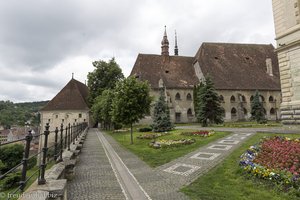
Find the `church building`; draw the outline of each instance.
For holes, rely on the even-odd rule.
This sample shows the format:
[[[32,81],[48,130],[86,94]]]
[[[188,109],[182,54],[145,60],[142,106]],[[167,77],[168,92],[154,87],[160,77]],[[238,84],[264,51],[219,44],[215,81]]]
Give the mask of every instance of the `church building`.
[[[199,49],[194,56],[180,56],[178,53],[177,37],[175,34],[175,42],[174,55],[169,55],[169,44],[166,29],[161,44],[161,54],[139,54],[134,65],[130,75],[135,77],[143,81],[148,81],[151,86],[151,95],[158,98],[159,94],[159,88],[164,86],[166,93],[166,97],[170,110],[170,117],[173,122],[180,123],[195,122],[196,118],[193,101],[193,88],[208,76],[210,76],[220,97],[221,104],[225,111],[224,121],[250,120],[251,115],[251,103],[256,90],[260,92],[266,116],[268,120],[276,120],[280,117],[278,108],[281,101],[281,94],[279,72],[277,57],[274,48],[271,44],[248,44],[226,43],[202,43]],[[147,121],[152,120],[149,116]]]

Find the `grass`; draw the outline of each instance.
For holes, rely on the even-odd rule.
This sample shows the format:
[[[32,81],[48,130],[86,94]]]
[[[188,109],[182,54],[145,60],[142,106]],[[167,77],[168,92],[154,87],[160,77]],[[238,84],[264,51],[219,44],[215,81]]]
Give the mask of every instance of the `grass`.
[[[267,199],[278,200],[295,200],[300,198],[295,195],[281,192],[275,188],[271,185],[258,179],[252,178],[249,179],[242,175],[242,171],[238,164],[240,155],[245,152],[248,147],[258,142],[260,138],[265,136],[276,135],[281,135],[279,134],[270,134],[258,133],[245,142],[241,147],[236,150],[226,159],[219,165],[204,175],[199,178],[191,184],[183,188],[182,191],[186,194],[192,199],[215,200],[227,200],[231,199],[238,200],[263,200]],[[300,136],[295,134],[291,135],[284,135],[293,138],[299,138]]]
[[[160,166],[186,154],[195,150],[200,147],[220,138],[224,137],[230,133],[226,132],[217,132],[213,135],[209,137],[189,136],[184,136],[179,134],[183,132],[192,131],[190,130],[185,130],[181,129],[179,130],[175,130],[171,131],[171,134],[159,137],[157,140],[160,139],[173,140],[185,138],[193,138],[197,141],[190,145],[184,145],[179,147],[158,149],[153,149],[147,145],[152,141],[148,139],[138,139],[136,138],[138,135],[145,134],[140,132],[134,131],[133,135],[134,137],[134,144],[130,146],[130,132],[116,133],[109,132],[110,135],[123,146],[135,154],[141,159],[146,162],[149,166],[154,167]]]
[[[38,170],[38,166],[34,166],[34,167],[27,171],[26,177],[29,178],[31,175],[32,177],[28,181],[25,188],[25,191],[35,182],[38,177],[38,171],[35,175],[34,173]],[[0,191],[0,200],[6,200],[9,194],[10,194],[15,191],[17,187],[2,191]],[[51,168],[55,163],[53,161],[49,163],[48,162],[46,169],[47,170]],[[12,195],[12,197],[17,197],[15,198],[11,198],[11,200],[13,200],[18,199],[17,195],[18,197],[20,193],[18,192],[17,191],[16,195]],[[3,179],[1,182],[0,180],[0,185],[3,184]]]

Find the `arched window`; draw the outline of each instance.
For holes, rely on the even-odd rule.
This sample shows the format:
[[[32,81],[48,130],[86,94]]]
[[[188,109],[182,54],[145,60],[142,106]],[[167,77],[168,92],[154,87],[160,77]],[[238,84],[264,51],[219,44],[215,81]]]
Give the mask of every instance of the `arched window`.
[[[243,108],[244,115],[247,115],[248,113],[247,109],[245,108]]]
[[[175,97],[176,100],[180,100],[181,98],[179,93],[177,93]]]
[[[231,102],[235,102],[235,97],[232,95],[230,99]]]
[[[269,98],[269,102],[274,102],[274,100],[273,96],[270,96]]]
[[[250,98],[250,102],[252,102],[254,98],[253,94]]]
[[[221,94],[219,97],[219,98],[222,103],[226,102],[224,100],[224,98]]]
[[[237,110],[234,108],[232,108],[231,111],[231,118],[233,118],[231,119],[236,118],[237,114]]]
[[[270,110],[270,115],[275,115],[275,110],[276,109],[272,108]]]
[[[192,109],[190,107],[187,111],[187,115],[188,117],[192,117],[193,116]]]
[[[264,96],[260,95],[260,100],[261,102],[265,102],[265,100]]]
[[[246,102],[246,99],[244,95],[241,96],[242,102]]]
[[[265,115],[267,114],[266,110],[267,109],[263,108],[263,111]]]
[[[187,99],[188,100],[192,100],[192,97],[190,93],[188,93],[186,97]]]

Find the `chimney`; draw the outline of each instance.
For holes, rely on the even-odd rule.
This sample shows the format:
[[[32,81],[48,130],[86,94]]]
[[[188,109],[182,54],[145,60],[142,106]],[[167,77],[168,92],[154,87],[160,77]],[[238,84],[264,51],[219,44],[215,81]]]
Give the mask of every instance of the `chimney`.
[[[273,76],[273,73],[272,62],[271,58],[266,58],[266,63],[267,73],[271,76]]]

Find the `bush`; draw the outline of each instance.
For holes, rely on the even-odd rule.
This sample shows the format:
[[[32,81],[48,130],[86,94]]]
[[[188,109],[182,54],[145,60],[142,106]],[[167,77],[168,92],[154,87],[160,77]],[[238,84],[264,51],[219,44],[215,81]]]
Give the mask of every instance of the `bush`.
[[[15,144],[13,145],[9,145],[1,147],[0,148],[0,158],[5,166],[1,169],[1,173],[4,173],[14,167],[20,163],[21,163],[23,156],[24,148],[22,144]]]
[[[21,179],[21,173],[19,172],[15,173],[12,173],[7,175],[3,180],[3,184],[2,189],[5,190],[13,188],[19,186]]]
[[[148,132],[152,131],[152,128],[150,127],[143,127],[145,128],[141,128],[140,127],[139,132]]]
[[[35,165],[36,167],[37,161],[37,157],[33,157],[29,159],[28,162],[28,167],[26,168],[30,169],[34,167]]]

